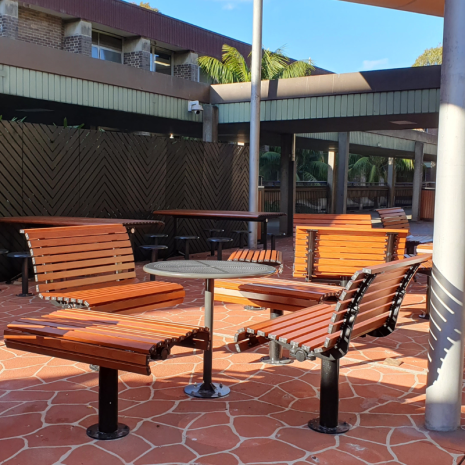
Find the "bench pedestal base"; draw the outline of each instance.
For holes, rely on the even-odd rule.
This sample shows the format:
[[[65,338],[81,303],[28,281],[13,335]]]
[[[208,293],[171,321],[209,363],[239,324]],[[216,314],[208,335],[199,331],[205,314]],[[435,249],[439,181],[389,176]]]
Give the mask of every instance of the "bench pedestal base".
[[[210,383],[210,385],[207,385],[204,383],[201,384],[189,385],[184,388],[185,393],[192,397],[201,398],[219,398],[227,396],[230,392],[230,388],[220,383]]]
[[[128,426],[124,424],[118,423],[118,428],[114,432],[108,433],[103,432],[99,430],[99,424],[96,424],[89,427],[86,432],[88,436],[94,439],[101,440],[112,440],[122,438],[128,435],[130,430]]]
[[[283,347],[274,340],[270,340],[269,345],[269,355],[260,359],[260,362],[272,365],[284,365],[288,364],[293,363],[293,360],[283,356]],[[280,310],[272,309],[270,311],[270,319],[274,319],[279,317],[283,315],[284,311]]]
[[[320,418],[316,418],[309,421],[308,425],[310,429],[320,433],[329,434],[341,434],[345,433],[350,430],[350,425],[345,422],[340,422],[337,427],[331,428],[322,426],[320,423]]]

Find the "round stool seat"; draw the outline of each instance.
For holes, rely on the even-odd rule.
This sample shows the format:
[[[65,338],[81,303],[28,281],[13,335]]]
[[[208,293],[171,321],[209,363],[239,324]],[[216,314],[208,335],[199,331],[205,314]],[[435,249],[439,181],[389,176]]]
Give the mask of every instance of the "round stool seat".
[[[142,245],[138,247],[144,250],[164,250],[168,249],[168,246],[164,245]]]
[[[169,236],[166,234],[144,234],[144,237],[153,238],[166,238]]]
[[[225,231],[222,229],[205,229],[203,230],[207,232],[214,233],[212,232],[221,233]]]
[[[8,250],[6,249],[0,249],[0,255],[3,254],[7,254],[8,252]]]
[[[15,258],[30,258],[31,256],[30,252],[28,251],[19,251],[17,252],[11,252],[7,254],[8,257]]]
[[[285,237],[286,235],[286,233],[267,233],[268,236],[273,237],[273,236],[276,237]]]
[[[200,238],[197,236],[176,236],[175,239],[178,240],[197,240]]]
[[[207,238],[208,243],[209,242],[216,243],[223,243],[232,242],[233,240],[232,238],[220,237],[214,237],[210,238]]]
[[[231,232],[238,234],[247,234],[251,233],[251,231],[245,230],[234,230]]]

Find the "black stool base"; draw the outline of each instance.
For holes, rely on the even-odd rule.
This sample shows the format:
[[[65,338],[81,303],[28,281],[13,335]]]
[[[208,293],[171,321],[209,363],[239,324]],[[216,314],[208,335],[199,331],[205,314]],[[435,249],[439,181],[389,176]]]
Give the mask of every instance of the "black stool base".
[[[262,311],[267,310],[266,308],[262,307],[258,307],[246,305],[244,308],[245,310],[256,311]]]
[[[209,398],[219,398],[226,397],[230,392],[230,388],[227,387],[220,383],[211,383],[210,386],[206,386],[203,382],[203,384],[199,384],[189,385],[184,388],[184,392],[188,395],[192,397],[208,399]]]
[[[30,297],[34,295],[31,293],[23,294],[22,292],[21,294],[17,294],[17,297]]]
[[[269,356],[265,356],[260,359],[260,362],[265,363],[271,365],[285,365],[293,363],[293,360],[290,359],[286,357],[283,357],[278,360],[272,360]]]
[[[122,438],[128,435],[130,430],[128,426],[122,423],[118,423],[118,427],[116,431],[110,433],[106,433],[99,431],[99,424],[95,424],[87,428],[86,432],[89,437],[98,440],[112,440]]]
[[[430,319],[430,315],[426,313],[422,313],[424,314],[420,314],[419,317],[420,318],[425,320],[429,320]]]
[[[314,431],[325,434],[332,434],[332,435],[345,433],[350,430],[350,425],[345,422],[339,422],[337,427],[331,428],[325,427],[320,425],[320,421],[319,417],[309,421],[308,427]]]

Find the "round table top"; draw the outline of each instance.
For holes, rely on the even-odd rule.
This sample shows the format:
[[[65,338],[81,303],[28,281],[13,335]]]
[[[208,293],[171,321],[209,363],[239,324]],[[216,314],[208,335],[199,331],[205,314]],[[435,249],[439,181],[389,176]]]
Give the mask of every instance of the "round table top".
[[[262,277],[271,275],[275,273],[276,269],[271,266],[253,263],[225,261],[185,260],[177,260],[175,261],[150,263],[144,266],[144,271],[151,274],[168,277],[207,279],[230,279],[254,277]]]

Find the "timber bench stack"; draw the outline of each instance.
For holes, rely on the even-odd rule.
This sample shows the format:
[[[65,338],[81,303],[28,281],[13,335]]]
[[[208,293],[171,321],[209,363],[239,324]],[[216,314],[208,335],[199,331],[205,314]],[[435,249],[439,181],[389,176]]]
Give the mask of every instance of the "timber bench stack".
[[[40,297],[59,305],[91,309],[101,311],[127,314],[138,313],[162,307],[171,307],[183,302],[185,291],[181,285],[163,282],[137,282],[133,252],[126,228],[122,225],[112,224],[32,229],[22,231],[25,235],[31,254],[35,275],[36,287]]]
[[[89,310],[69,309],[62,309],[47,315],[22,318],[8,325],[5,335],[5,343],[8,348],[79,362],[99,365],[99,423],[88,428],[87,433],[91,438],[105,440],[121,438],[129,434],[129,429],[126,425],[118,423],[118,370],[145,375],[151,375],[149,363],[155,360],[165,360],[174,345],[204,350],[208,348],[211,340],[208,328],[196,327],[128,316],[109,314]]]
[[[271,341],[289,350],[291,357],[295,357],[298,361],[321,359],[320,417],[309,422],[309,427],[321,433],[334,434],[346,432],[349,428],[348,424],[339,422],[338,418],[339,388],[338,384],[339,370],[339,360],[347,354],[350,343],[354,338],[363,336],[384,337],[392,333],[395,329],[400,308],[408,285],[421,264],[431,257],[426,255],[363,268],[354,274],[335,304],[324,303],[241,329],[235,336],[236,350],[241,352]]]
[[[234,252],[229,256],[228,261],[246,262],[262,264],[279,267],[278,273],[282,272],[283,262],[283,255],[281,251],[273,250],[259,250],[241,249]]]

